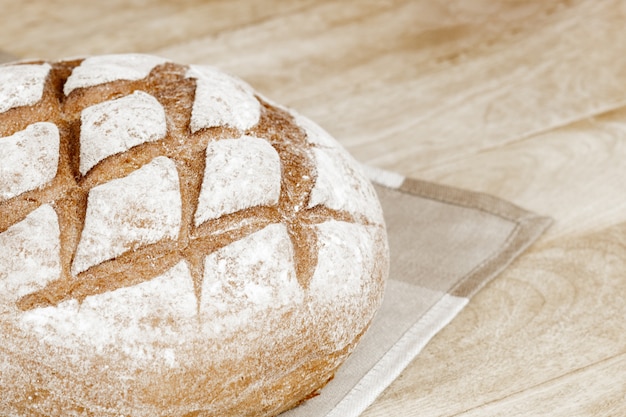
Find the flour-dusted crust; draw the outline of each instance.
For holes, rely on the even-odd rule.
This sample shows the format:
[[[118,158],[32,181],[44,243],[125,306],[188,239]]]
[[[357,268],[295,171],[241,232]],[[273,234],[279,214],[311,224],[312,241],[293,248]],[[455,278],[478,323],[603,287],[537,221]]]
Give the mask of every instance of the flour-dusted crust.
[[[45,204],[28,214],[24,220],[11,226],[0,235],[0,297],[2,304],[0,311],[4,314],[11,309],[13,302],[12,298],[24,296],[31,292],[43,288],[46,284],[59,276],[61,269],[58,255],[60,248],[60,232],[56,214],[50,205]]]
[[[88,297],[81,302],[74,300],[65,301],[54,307],[46,307],[25,312],[20,319],[20,325],[26,329],[58,346],[69,345],[92,349],[98,356],[112,350],[119,350],[124,354],[134,358],[136,362],[150,367],[150,362],[159,361],[170,367],[177,366],[177,358],[172,348],[163,348],[164,345],[175,345],[179,342],[180,334],[196,330],[191,324],[196,319],[197,309],[192,279],[187,266],[183,261],[164,273],[151,280],[132,286]],[[76,351],[86,355],[87,351]]]
[[[0,192],[0,201],[7,200],[25,192],[41,187],[52,180],[56,175],[58,166],[59,144],[59,133],[55,124],[44,122],[30,124],[25,130],[17,132],[12,136],[0,139]]]
[[[0,115],[0,385],[0,416],[141,417],[274,416],[320,391],[352,351],[381,303],[388,266],[388,250],[381,210],[372,187],[348,153],[315,123],[256,94],[249,85],[212,67],[178,65],[154,56],[131,54],[52,62],[0,66],[0,96],[10,97]]]
[[[81,113],[80,148],[80,172],[84,175],[94,166],[107,157],[127,150],[143,143],[156,141],[164,138],[167,132],[165,112],[161,104],[152,96],[139,90],[127,96],[93,105],[85,109]]]
[[[242,81],[234,78],[212,67],[204,66],[192,66],[186,76],[197,80],[196,99],[193,106],[190,125],[192,133],[202,129],[225,125],[242,130],[249,129],[259,121],[261,107],[251,87]]]
[[[179,180],[174,162],[166,157],[157,157],[152,161],[123,178],[113,180],[92,188],[89,192],[84,225],[72,265],[72,273],[76,275],[93,266],[137,248],[166,239],[175,239],[178,234],[181,224],[182,209]]]
[[[277,203],[280,195],[281,177],[281,169],[279,156],[275,149],[265,140],[248,136],[244,136],[237,139],[225,139],[209,143],[206,150],[207,155],[202,185],[195,218],[196,226],[210,219],[215,219],[225,214],[229,214],[243,209],[261,205],[271,206]]]
[[[250,329],[249,324],[268,314],[274,315],[289,312],[295,307],[302,305],[304,294],[303,288],[298,283],[293,263],[293,249],[285,226],[281,224],[272,224],[263,229],[211,254],[204,259],[204,277],[201,297],[200,312],[204,330],[207,336],[215,339],[222,338],[243,336],[251,341],[261,338],[263,329]],[[238,349],[250,348],[250,344],[242,343]],[[252,276],[247,272],[253,269],[256,271]],[[273,256],[276,262],[268,262]]]
[[[13,65],[6,65],[0,66],[0,112],[4,112],[16,107],[32,105],[38,102],[42,97],[45,81],[51,68],[49,64],[45,63],[43,64]]]
[[[89,57],[82,61],[80,65],[72,71],[64,85],[64,94],[68,95],[76,89],[90,87],[118,80],[139,80],[145,78],[157,66],[168,61],[159,57],[142,54],[118,54],[116,55],[106,55]]]

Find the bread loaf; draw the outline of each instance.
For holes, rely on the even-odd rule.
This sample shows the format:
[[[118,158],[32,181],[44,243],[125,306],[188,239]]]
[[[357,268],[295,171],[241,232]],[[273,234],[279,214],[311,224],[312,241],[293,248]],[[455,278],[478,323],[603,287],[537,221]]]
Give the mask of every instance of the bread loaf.
[[[100,56],[56,62],[19,62],[0,67],[0,415],[30,417],[133,417],[274,416],[317,394],[356,346],[380,304],[389,266],[384,220],[374,191],[354,160],[326,132],[306,118],[261,97],[247,84],[212,67],[179,65],[155,56],[131,54]]]

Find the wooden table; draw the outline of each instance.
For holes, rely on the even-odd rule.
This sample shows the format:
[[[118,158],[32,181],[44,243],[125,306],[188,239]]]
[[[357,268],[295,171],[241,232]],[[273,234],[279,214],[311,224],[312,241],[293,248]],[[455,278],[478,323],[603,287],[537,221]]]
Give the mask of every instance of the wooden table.
[[[100,53],[133,52],[155,53],[185,63],[211,63],[239,75],[275,101],[295,108],[323,125],[361,161],[418,178],[492,194],[557,220],[545,236],[498,278],[485,288],[447,328],[439,334],[391,387],[365,412],[364,416],[625,416],[626,408],[626,2],[618,0],[559,1],[531,0],[424,0],[352,1],[302,0],[289,2],[240,0],[227,1],[171,0],[76,2],[72,0],[20,1],[0,0],[0,50],[21,57],[57,58]]]

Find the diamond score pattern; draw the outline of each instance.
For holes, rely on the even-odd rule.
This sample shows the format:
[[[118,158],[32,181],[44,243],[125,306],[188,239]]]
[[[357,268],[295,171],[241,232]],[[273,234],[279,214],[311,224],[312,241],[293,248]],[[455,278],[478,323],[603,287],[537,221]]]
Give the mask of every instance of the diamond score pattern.
[[[196,297],[200,297],[202,286],[204,258],[211,253],[272,224],[281,223],[286,227],[293,246],[295,271],[301,286],[306,289],[317,265],[317,237],[314,226],[332,219],[366,225],[373,223],[364,215],[330,208],[323,205],[309,206],[309,199],[317,177],[313,148],[321,146],[307,139],[307,132],[295,122],[292,115],[255,97],[261,103],[261,113],[257,124],[244,131],[226,125],[190,132],[190,119],[197,81],[186,76],[187,67],[166,62],[155,67],[147,78],[140,80],[118,80],[105,85],[76,90],[66,97],[62,92],[63,84],[74,67],[81,63],[77,61],[53,64],[44,96],[57,98],[59,107],[56,122],[61,133],[58,176],[39,189],[25,192],[0,203],[0,233],[24,219],[15,217],[17,209],[30,213],[44,204],[50,204],[56,212],[61,234],[61,276],[41,289],[23,296],[16,305],[23,310],[56,305],[71,298],[82,302],[86,297],[138,284],[156,278],[185,259],[192,275]],[[176,238],[167,238],[151,243],[135,245],[132,249],[76,274],[71,272],[84,227],[90,190],[111,181],[124,178],[157,158],[167,158],[175,164],[180,182],[180,193],[182,201],[180,228]],[[278,152],[282,174],[277,204],[248,207],[231,213],[196,224],[198,203],[203,180],[207,146],[215,141],[241,138],[245,135],[265,140]],[[156,98],[163,107],[168,117],[167,133],[164,138],[137,145],[123,152],[105,157],[84,175],[80,171],[79,153],[77,143],[80,136],[80,111],[91,105],[130,95],[140,90]],[[43,100],[30,108],[16,110],[38,114],[36,107],[45,105]],[[90,96],[84,90],[95,90],[99,92]],[[47,120],[29,120],[30,124]]]

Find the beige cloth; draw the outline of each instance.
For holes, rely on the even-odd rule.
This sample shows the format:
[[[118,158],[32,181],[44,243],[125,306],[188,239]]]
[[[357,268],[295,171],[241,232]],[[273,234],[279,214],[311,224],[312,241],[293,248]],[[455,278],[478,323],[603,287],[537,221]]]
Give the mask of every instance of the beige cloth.
[[[365,167],[379,194],[387,223],[391,255],[390,279],[383,304],[372,325],[353,354],[339,370],[334,379],[315,397],[293,410],[283,413],[280,417],[350,417],[360,415],[413,359],[433,336],[455,317],[481,287],[500,272],[542,234],[552,221],[490,196],[406,178],[396,174]]]

